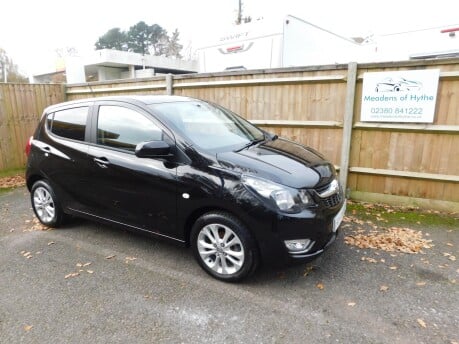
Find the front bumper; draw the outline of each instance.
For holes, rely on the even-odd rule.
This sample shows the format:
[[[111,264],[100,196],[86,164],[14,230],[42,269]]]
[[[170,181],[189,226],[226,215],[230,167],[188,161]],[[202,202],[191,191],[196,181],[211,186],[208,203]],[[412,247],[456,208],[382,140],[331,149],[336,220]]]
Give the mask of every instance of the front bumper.
[[[346,207],[344,199],[340,204],[333,208],[318,208],[306,211],[299,214],[280,214],[278,213],[271,217],[271,230],[267,231],[268,225],[267,221],[263,226],[264,231],[257,230],[257,238],[261,255],[262,261],[268,265],[276,266],[289,265],[295,263],[303,263],[311,261],[322,254],[336,239],[339,233],[339,227],[345,211]],[[286,240],[296,240],[299,239],[311,239],[314,243],[307,252],[300,252],[296,253],[288,250],[284,242]]]

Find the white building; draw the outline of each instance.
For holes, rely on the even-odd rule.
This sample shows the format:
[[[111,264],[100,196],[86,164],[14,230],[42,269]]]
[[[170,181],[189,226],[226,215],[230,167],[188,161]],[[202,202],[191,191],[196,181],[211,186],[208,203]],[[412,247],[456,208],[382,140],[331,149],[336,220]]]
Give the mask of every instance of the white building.
[[[334,33],[291,15],[288,15],[281,20],[262,20],[234,26],[205,46],[197,50],[200,72],[214,72],[226,70],[245,69],[256,69],[328,64],[343,63],[359,60],[361,46],[352,40]]]
[[[101,81],[121,79],[141,78],[170,73],[173,74],[180,74],[193,73],[198,71],[198,66],[196,61],[187,61],[159,56],[145,55],[129,52],[108,49],[96,50],[91,55],[83,57],[67,57],[65,63],[65,73],[67,84],[80,83],[97,80]],[[46,80],[47,76],[56,73],[49,73],[34,77],[34,82],[42,82]]]

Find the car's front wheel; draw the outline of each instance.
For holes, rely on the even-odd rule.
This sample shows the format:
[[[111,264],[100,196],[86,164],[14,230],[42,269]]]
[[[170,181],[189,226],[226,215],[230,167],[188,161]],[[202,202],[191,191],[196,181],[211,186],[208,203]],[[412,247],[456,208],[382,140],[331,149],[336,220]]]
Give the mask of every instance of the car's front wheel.
[[[44,180],[39,180],[33,184],[31,191],[31,200],[33,209],[37,217],[41,223],[47,226],[54,227],[58,227],[62,222],[65,216],[58,201],[54,192],[49,183]]]
[[[192,229],[191,236],[191,242],[194,255],[200,265],[207,273],[220,280],[231,282],[239,281],[254,272],[258,264],[258,251],[255,243],[249,232],[242,223],[232,215],[220,212],[211,212],[203,215],[196,221]]]

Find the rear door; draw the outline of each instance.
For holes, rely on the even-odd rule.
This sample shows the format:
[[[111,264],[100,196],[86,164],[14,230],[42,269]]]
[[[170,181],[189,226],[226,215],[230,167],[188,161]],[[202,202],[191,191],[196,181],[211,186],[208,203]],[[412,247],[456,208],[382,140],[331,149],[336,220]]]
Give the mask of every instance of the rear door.
[[[46,114],[44,127],[42,128],[38,139],[32,143],[39,149],[36,151],[39,169],[52,185],[65,208],[70,208],[80,210],[84,209],[85,197],[85,188],[89,177],[88,173],[87,158],[88,143],[86,142],[89,137],[90,112],[92,103],[80,103],[65,107],[56,109]]]
[[[92,195],[90,206],[94,215],[120,223],[159,234],[169,237],[176,237],[176,165],[161,160],[149,158],[139,158],[134,154],[136,145],[141,142],[159,140],[164,140],[174,146],[175,142],[171,133],[142,108],[122,102],[104,101],[96,104],[91,123],[93,127],[90,146],[88,150],[88,157],[90,166]]]

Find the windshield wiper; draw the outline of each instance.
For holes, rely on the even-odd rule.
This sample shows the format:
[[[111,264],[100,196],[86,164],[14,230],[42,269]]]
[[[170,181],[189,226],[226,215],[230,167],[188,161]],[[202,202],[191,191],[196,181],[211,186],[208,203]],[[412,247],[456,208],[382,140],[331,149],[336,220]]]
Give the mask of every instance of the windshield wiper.
[[[240,151],[246,149],[247,149],[252,146],[264,141],[265,141],[266,138],[264,136],[263,138],[257,139],[255,139],[251,141],[246,144],[241,148],[236,151]]]

